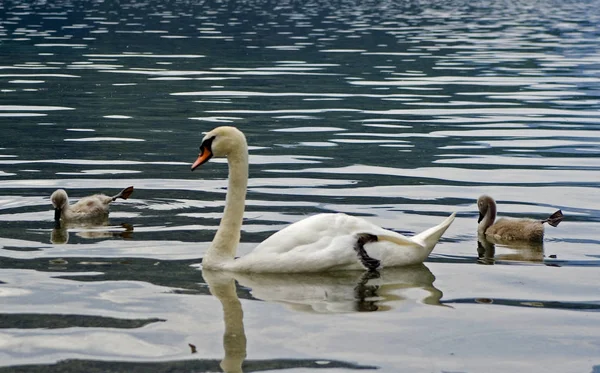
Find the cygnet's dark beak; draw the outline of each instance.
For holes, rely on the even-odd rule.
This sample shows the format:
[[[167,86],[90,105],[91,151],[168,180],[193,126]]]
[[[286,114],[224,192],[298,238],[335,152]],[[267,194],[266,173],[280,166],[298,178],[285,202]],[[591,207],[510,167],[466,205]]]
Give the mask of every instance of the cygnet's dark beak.
[[[61,208],[57,207],[58,208],[55,208],[54,220],[56,221],[60,221],[61,215]]]
[[[485,215],[481,212],[479,212],[479,214],[478,223],[479,223],[483,220],[484,216]]]

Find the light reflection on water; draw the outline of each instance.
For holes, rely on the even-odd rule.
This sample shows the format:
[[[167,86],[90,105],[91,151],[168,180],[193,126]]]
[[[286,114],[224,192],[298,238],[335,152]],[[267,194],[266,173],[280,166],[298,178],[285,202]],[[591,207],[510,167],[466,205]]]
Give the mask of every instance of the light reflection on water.
[[[246,133],[250,146],[250,181],[240,256],[274,231],[313,213],[337,211],[365,216],[376,223],[409,234],[425,229],[453,210],[460,214],[424,268],[426,283],[415,278],[352,280],[342,287],[326,289],[324,278],[285,278],[261,283],[259,278],[238,279],[248,339],[247,371],[273,366],[283,370],[316,368],[323,359],[343,370],[378,367],[382,371],[530,371],[598,370],[596,337],[599,329],[597,290],[600,207],[598,201],[600,71],[598,33],[600,3],[425,2],[297,3],[239,2],[166,4],[131,0],[114,7],[107,3],[33,3],[14,1],[1,4],[0,43],[7,50],[0,64],[0,120],[3,132],[0,148],[0,287],[5,321],[0,333],[0,365],[47,364],[78,357],[91,366],[105,359],[116,363],[102,368],[128,370],[127,361],[164,362],[174,370],[187,368],[176,364],[196,357],[195,369],[216,369],[223,354],[220,305],[209,294],[201,272],[194,267],[207,248],[223,211],[227,172],[223,161],[193,173],[189,171],[203,133],[218,125],[235,125]],[[502,216],[542,218],[560,207],[567,216],[558,228],[548,228],[543,248],[477,245],[475,200],[483,192],[497,198]],[[94,193],[120,190],[124,185],[136,185],[132,199],[115,204],[106,226],[54,229],[49,196],[56,188],[66,188],[75,199]],[[301,287],[313,296],[311,305],[289,297]],[[367,310],[388,310],[365,315],[354,313],[362,296]],[[298,313],[298,309],[324,312],[345,310],[333,316]],[[190,354],[187,343],[195,343],[207,361]]]

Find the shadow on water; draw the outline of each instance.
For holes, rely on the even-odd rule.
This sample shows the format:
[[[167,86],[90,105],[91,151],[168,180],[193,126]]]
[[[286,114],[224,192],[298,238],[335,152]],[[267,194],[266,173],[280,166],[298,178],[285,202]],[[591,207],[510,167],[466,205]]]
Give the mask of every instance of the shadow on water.
[[[0,314],[0,329],[14,328],[19,329],[36,329],[40,328],[47,329],[58,329],[74,327],[81,327],[96,328],[94,327],[129,329],[140,328],[155,322],[163,322],[166,320],[157,318],[147,319],[121,319],[109,317],[81,315],[51,314],[26,314],[20,313],[18,314]]]
[[[204,372],[220,372],[220,361],[215,359],[200,359],[198,360],[190,360],[166,362],[119,362],[84,360],[66,360],[50,365],[32,365],[4,367],[0,368],[0,373],[64,373],[83,372],[142,373],[150,372],[157,373]],[[364,370],[374,370],[378,367],[331,360],[326,361],[305,359],[275,359],[271,360],[257,360],[245,361],[242,367],[243,373],[304,368],[311,369],[333,369]],[[228,373],[237,371],[224,371]]]
[[[463,298],[461,299],[451,299],[442,301],[441,303],[446,305],[457,304],[470,304],[493,305],[509,306],[516,307],[537,308],[552,309],[578,311],[600,312],[600,302],[574,302],[552,301],[528,300],[522,299],[480,298]]]
[[[84,282],[123,281],[138,281],[159,286],[172,288],[174,293],[197,294],[206,295],[210,294],[203,280],[202,272],[190,265],[198,263],[198,260],[165,260],[130,258],[69,258],[65,259],[56,258],[15,259],[3,257],[0,261],[0,268],[34,270],[44,272],[61,272],[52,277]],[[244,298],[251,298],[246,290],[240,296]]]

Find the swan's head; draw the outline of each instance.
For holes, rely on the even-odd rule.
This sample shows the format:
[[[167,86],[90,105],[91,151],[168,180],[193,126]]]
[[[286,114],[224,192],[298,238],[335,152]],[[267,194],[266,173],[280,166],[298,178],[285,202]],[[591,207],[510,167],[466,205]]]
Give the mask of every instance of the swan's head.
[[[495,216],[496,204],[493,198],[487,195],[483,195],[478,198],[478,202],[477,202],[479,214],[478,223],[482,223],[481,222],[486,215],[490,212]]]
[[[67,192],[63,189],[57,189],[51,196],[51,202],[55,210],[55,220],[58,221],[60,220],[62,210],[68,206],[69,202]]]
[[[247,152],[247,146],[246,139],[243,133],[234,127],[222,126],[214,129],[207,133],[203,139],[200,148],[200,152],[198,157],[191,167],[192,171],[213,157],[220,158],[228,158],[235,155],[245,155]]]

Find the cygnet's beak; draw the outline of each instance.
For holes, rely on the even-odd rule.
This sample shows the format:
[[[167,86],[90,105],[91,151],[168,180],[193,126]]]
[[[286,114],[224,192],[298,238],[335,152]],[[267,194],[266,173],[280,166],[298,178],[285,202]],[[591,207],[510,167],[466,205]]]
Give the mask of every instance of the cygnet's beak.
[[[55,208],[55,214],[54,218],[55,222],[55,229],[60,229],[61,227],[61,219],[60,221],[61,213],[61,208],[57,208],[59,207]]]
[[[479,214],[478,223],[479,223],[483,220],[484,216],[485,215],[481,212],[479,212]]]

